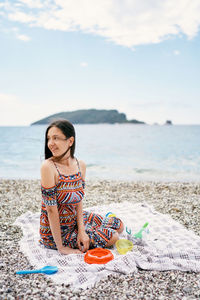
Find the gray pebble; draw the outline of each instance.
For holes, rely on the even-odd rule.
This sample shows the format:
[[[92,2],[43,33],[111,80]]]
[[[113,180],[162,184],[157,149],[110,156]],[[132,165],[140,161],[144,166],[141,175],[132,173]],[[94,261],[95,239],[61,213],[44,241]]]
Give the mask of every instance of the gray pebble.
[[[75,299],[99,300],[103,299],[149,299],[171,300],[184,299],[200,299],[200,274],[188,273],[173,271],[162,272],[150,271],[139,271],[131,275],[126,275],[118,274],[112,275],[97,283],[94,288],[83,290],[74,290],[65,285],[57,285],[49,279],[44,276],[16,276],[15,271],[18,269],[27,269],[32,267],[26,257],[20,251],[18,242],[22,236],[22,232],[20,228],[12,225],[16,218],[27,211],[36,212],[40,210],[41,197],[40,184],[40,180],[1,180],[0,185],[1,216],[0,225],[3,229],[1,233],[0,256],[1,281],[0,282],[0,299],[46,299],[50,300]],[[199,235],[200,231],[200,208],[199,204],[200,186],[198,183],[189,183],[175,182],[171,183],[147,182],[121,182],[113,181],[95,180],[87,182],[86,191],[86,196],[84,200],[84,207],[92,206],[111,203],[127,201],[127,199],[133,203],[141,202],[145,201],[154,206],[154,209],[164,214],[170,214],[174,219]]]

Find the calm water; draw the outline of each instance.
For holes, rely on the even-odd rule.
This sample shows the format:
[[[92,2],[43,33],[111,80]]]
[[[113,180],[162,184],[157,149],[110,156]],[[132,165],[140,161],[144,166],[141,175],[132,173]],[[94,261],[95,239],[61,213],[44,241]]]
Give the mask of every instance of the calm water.
[[[86,162],[87,166],[87,178],[93,178],[125,180],[157,180],[172,181],[176,180],[183,181],[200,181],[200,125],[196,126],[155,126],[126,124],[121,125],[117,124],[115,125],[102,124],[98,125],[75,125],[77,136],[76,156]],[[34,179],[40,177],[40,165],[44,157],[43,151],[44,145],[44,133],[47,126],[31,126],[29,127],[0,127],[0,147],[1,151],[0,160],[0,178],[23,178]]]

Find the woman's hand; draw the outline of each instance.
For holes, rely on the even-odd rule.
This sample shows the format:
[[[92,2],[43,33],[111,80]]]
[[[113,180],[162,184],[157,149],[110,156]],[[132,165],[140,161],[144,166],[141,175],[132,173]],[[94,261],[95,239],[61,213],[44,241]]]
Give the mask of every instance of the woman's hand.
[[[77,241],[78,246],[79,250],[83,251],[81,252],[86,252],[89,248],[90,241],[89,237],[85,231],[85,230],[78,232]]]
[[[78,249],[73,249],[69,247],[65,246],[63,246],[57,250],[62,254],[66,255],[71,254],[82,254],[82,252]]]

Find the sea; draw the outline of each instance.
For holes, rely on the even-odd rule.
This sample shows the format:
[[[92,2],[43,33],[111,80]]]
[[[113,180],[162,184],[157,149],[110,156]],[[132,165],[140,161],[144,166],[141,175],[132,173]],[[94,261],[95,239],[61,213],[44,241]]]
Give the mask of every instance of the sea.
[[[80,159],[84,160],[87,166],[87,179],[127,181],[163,181],[200,182],[200,125],[146,125],[124,124],[90,124],[88,125],[75,125],[76,133],[76,147],[75,156]],[[40,166],[44,158],[44,140],[46,125],[33,125],[35,126],[15,127],[0,127],[0,147],[1,151],[0,160],[0,178],[5,179],[40,179]]]

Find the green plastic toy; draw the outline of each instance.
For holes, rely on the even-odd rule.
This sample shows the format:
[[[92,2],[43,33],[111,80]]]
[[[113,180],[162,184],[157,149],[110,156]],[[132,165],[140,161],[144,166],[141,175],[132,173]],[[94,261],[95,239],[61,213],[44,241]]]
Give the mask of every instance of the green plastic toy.
[[[140,230],[140,231],[133,235],[134,238],[138,239],[142,239],[143,230],[144,232],[149,224],[147,221]],[[130,236],[132,231],[132,230],[127,228],[126,226],[126,231]]]

